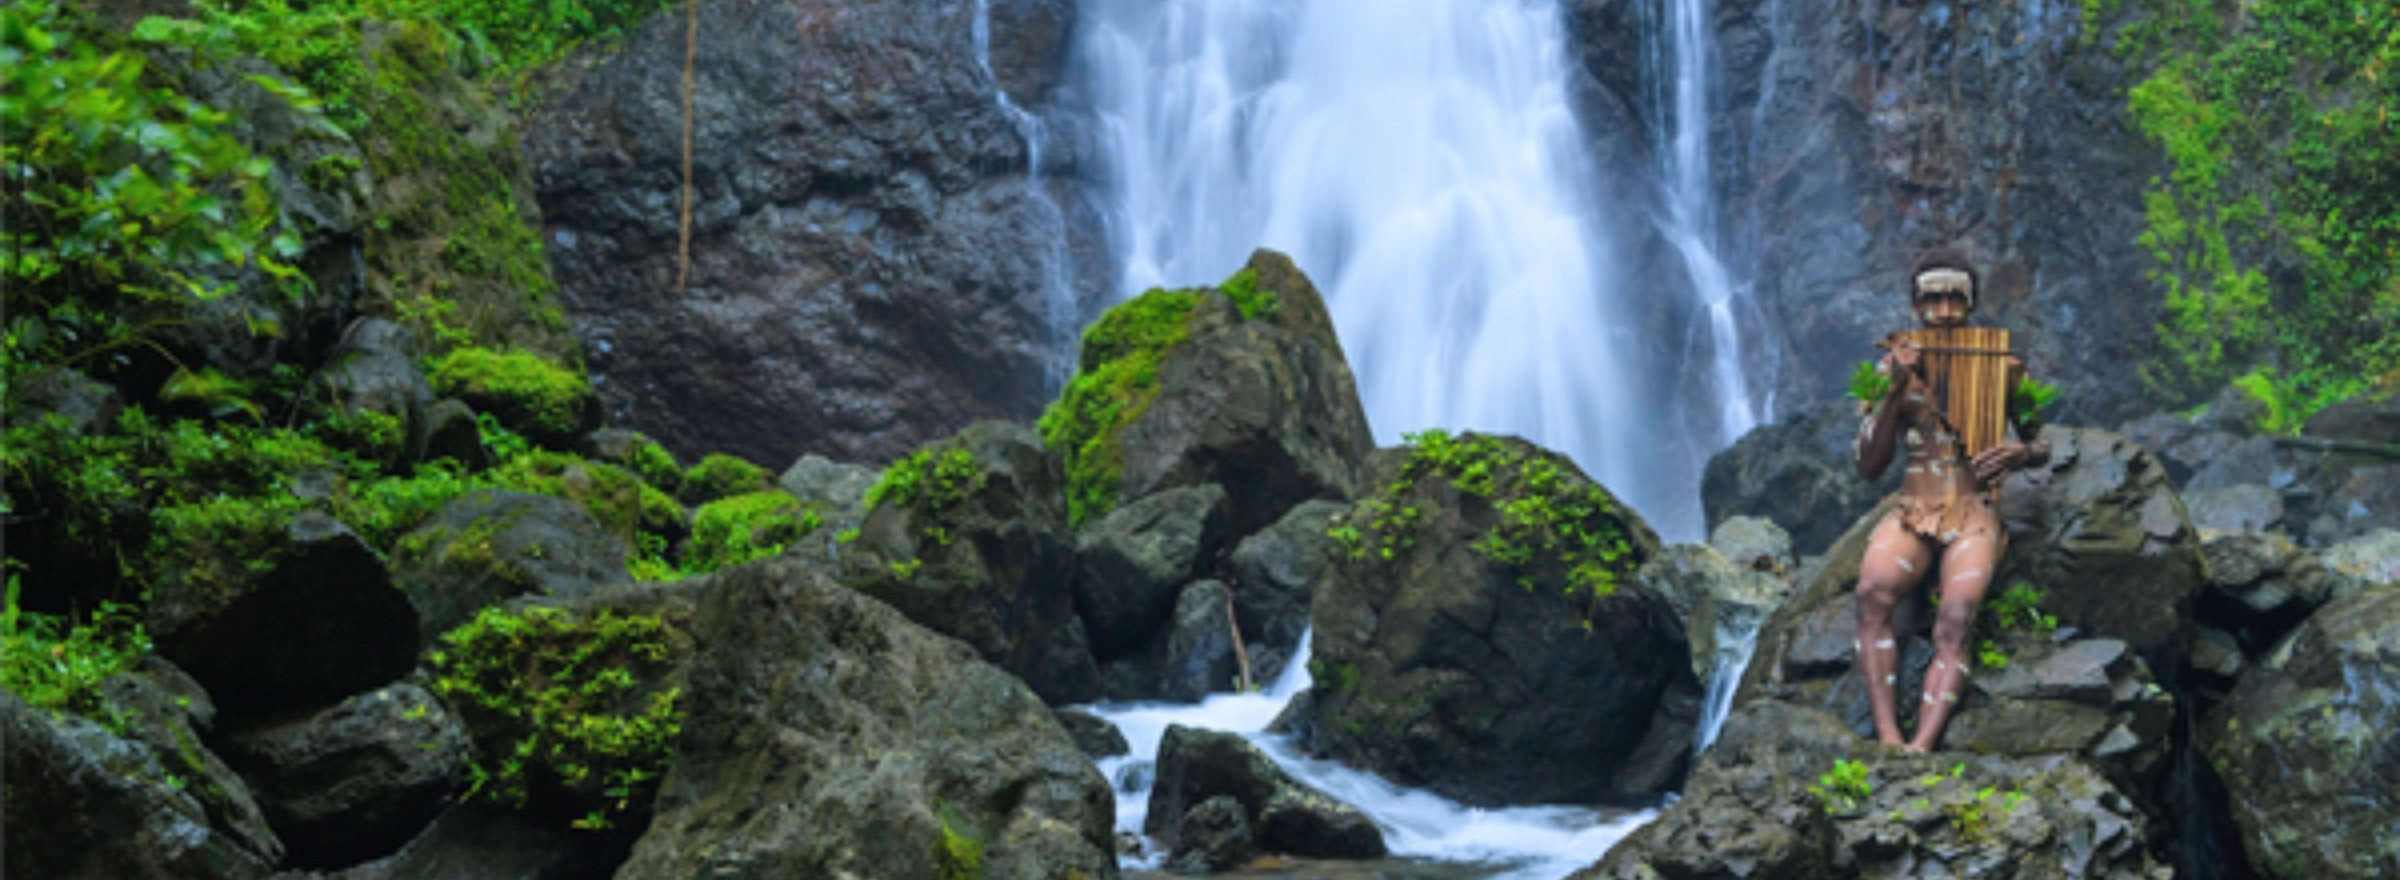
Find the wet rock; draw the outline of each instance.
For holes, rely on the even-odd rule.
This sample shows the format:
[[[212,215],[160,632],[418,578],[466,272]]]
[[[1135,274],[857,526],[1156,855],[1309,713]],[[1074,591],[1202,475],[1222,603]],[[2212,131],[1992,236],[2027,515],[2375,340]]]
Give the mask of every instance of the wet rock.
[[[328,394],[326,413],[354,417],[370,413],[393,420],[398,430],[385,447],[359,450],[386,464],[415,459],[426,430],[425,409],[433,403],[434,395],[418,365],[424,355],[413,333],[397,324],[378,318],[362,319],[346,329],[336,350],[333,363],[320,380]]]
[[[1122,506],[1088,524],[1076,536],[1075,604],[1099,661],[1106,662],[1125,657],[1151,645],[1163,635],[1176,609],[1178,592],[1216,558],[1227,537],[1227,495],[1221,487],[1210,485],[1167,490]]]
[[[2391,699],[2400,685],[2400,588],[2385,586],[2336,599],[2308,619],[2287,644],[2246,674],[2231,695],[2199,724],[2199,744],[2226,785],[2245,848],[2254,867],[2272,877],[2366,878],[2400,873],[2400,841],[2390,831],[2400,820],[2400,795],[2390,781],[2400,775],[2400,704]]]
[[[1298,505],[1274,524],[1241,540],[1229,558],[1236,614],[1250,656],[1253,678],[1260,683],[1275,681],[1309,625],[1310,608],[1315,596],[1339,574],[1343,551],[1327,533],[1336,515],[1348,508],[1339,502],[1313,501]]]
[[[964,645],[913,624],[890,607],[843,587],[804,563],[787,557],[723,572],[685,589],[700,597],[692,632],[701,649],[686,666],[689,716],[655,805],[656,817],[617,876],[626,880],[691,876],[695,870],[727,878],[858,875],[929,878],[963,870],[951,842],[961,838],[979,849],[983,877],[1012,880],[1082,875],[1096,879],[1116,877],[1111,828],[1115,809],[1108,785],[1031,691]]]
[[[1254,746],[1237,735],[1171,725],[1161,743],[1155,784],[1151,791],[1145,833],[1163,837],[1179,853],[1184,851],[1180,828],[1169,825],[1190,810],[1221,798],[1234,800],[1256,831],[1258,851],[1318,858],[1376,858],[1386,853],[1381,834],[1363,814],[1293,780]]]
[[[1655,533],[1562,457],[1516,439],[1469,434],[1447,441],[1458,450],[1441,454],[1471,477],[1466,489],[1403,448],[1378,452],[1369,469],[1373,494],[1342,520],[1357,555],[1315,600],[1311,667],[1315,683],[1303,729],[1308,749],[1473,804],[1631,800],[1659,794],[1679,776],[1691,736],[1688,706],[1698,698],[1684,627],[1666,596],[1631,574],[1661,552]],[[1571,529],[1613,549],[1614,559],[1571,562],[1534,533],[1509,531],[1500,511],[1519,498],[1539,500],[1562,513],[1544,528]],[[1570,565],[1588,576],[1606,570],[1615,584],[1606,598],[1570,591]],[[1527,470],[1541,472],[1554,493],[1526,489]]]
[[[1158,694],[1168,700],[1196,702],[1215,690],[1233,690],[1238,674],[1238,661],[1234,653],[1231,593],[1221,581],[1205,580],[1192,583],[1181,591],[1177,600],[1161,666]]]
[[[599,525],[582,506],[555,497],[489,489],[466,495],[444,506],[424,524],[400,540],[392,556],[393,575],[415,609],[421,631],[437,636],[471,619],[478,610],[521,596],[578,597],[606,584],[628,580],[625,547]]]
[[[2167,469],[2170,482],[2180,489],[2190,489],[2189,483],[2197,471],[2226,456],[2233,447],[2247,439],[2256,431],[2249,424],[2238,428],[2213,429],[2174,413],[2154,413],[2121,425],[2117,430],[2138,445],[2151,451]],[[2241,394],[2242,400],[2250,400],[2246,394]]]
[[[970,644],[987,660],[1024,679],[1044,699],[1055,704],[1089,701],[1101,694],[1099,671],[1074,605],[1072,535],[1065,522],[1060,462],[1028,427],[986,421],[927,447],[932,462],[914,501],[889,500],[867,513],[853,541],[807,542],[797,551],[850,587],[889,604],[922,625]],[[951,489],[936,489],[938,462],[955,450],[972,456],[972,475],[960,475]]]
[[[808,503],[820,506],[829,512],[826,525],[837,529],[854,527],[865,515],[864,496],[874,484],[879,473],[876,469],[862,465],[838,462],[812,454],[803,456],[784,471],[777,481],[779,487]]]
[[[1763,572],[1778,577],[1786,577],[1798,567],[1791,535],[1772,520],[1747,516],[1736,516],[1725,519],[1713,529],[1708,544],[1734,566]]]
[[[1115,725],[1085,711],[1072,709],[1061,709],[1054,712],[1057,721],[1084,754],[1095,761],[1105,758],[1129,754],[1129,745]]]
[[[222,707],[242,713],[326,704],[398,680],[413,667],[419,646],[419,626],[408,598],[393,585],[381,559],[346,526],[320,512],[305,511],[292,516],[277,539],[239,567],[175,568],[155,585],[147,623],[159,653],[189,672]]]
[[[714,36],[695,62],[689,274],[678,274],[684,151],[679,127],[655,122],[682,118],[683,16],[656,14],[617,41],[588,44],[551,71],[523,145],[545,221],[543,241],[613,422],[648,432],[689,461],[714,450],[761,462],[787,462],[808,451],[850,461],[885,461],[979,419],[1031,419],[1046,402],[1055,364],[1071,355],[1072,326],[1053,326],[1051,276],[1087,274],[1051,261],[1055,243],[1067,236],[1057,209],[1028,189],[1028,145],[1000,101],[1000,89],[1039,114],[1060,53],[1062,4],[1047,0],[993,3],[988,74],[973,37],[982,7],[972,1],[824,3],[744,0],[699,7],[697,30]],[[1073,172],[1074,150],[1046,149],[1049,177]]]
[[[1760,571],[1737,566],[1706,545],[1670,545],[1633,575],[1668,600],[1677,617],[1684,620],[1694,675],[1705,679],[1718,664],[1736,662],[1736,646],[1722,641],[1727,634],[1753,631],[1789,594],[1792,584]]]
[[[0,692],[0,769],[8,782],[0,807],[10,837],[0,869],[13,876],[84,880],[249,880],[265,877],[284,852],[235,778],[209,755],[167,702],[165,712],[135,710],[141,733],[121,738],[86,718],[30,707],[12,693]],[[165,733],[167,749],[151,744],[151,733]]]
[[[1743,516],[1764,519],[1790,530],[1790,543],[1800,553],[1816,553],[1831,545],[1845,526],[1898,486],[1899,474],[1897,467],[1871,483],[1855,474],[1851,450],[1861,417],[1853,401],[1841,400],[1790,410],[1780,421],[1756,428],[1710,459],[1703,474],[1702,497],[1708,521],[1717,525]]]
[[[289,866],[336,868],[386,856],[401,848],[439,814],[464,773],[467,743],[462,727],[432,695],[413,684],[397,683],[306,715],[254,724],[215,739],[229,763],[240,771],[263,807],[268,822],[289,845]]]
[[[1273,294],[1275,306],[1255,318],[1246,318],[1226,296],[1204,295],[1189,321],[1187,338],[1164,354],[1158,366],[1159,396],[1117,434],[1122,456],[1120,505],[1172,488],[1215,484],[1228,494],[1231,535],[1248,535],[1278,520],[1295,505],[1314,498],[1351,498],[1357,484],[1357,466],[1373,448],[1354,380],[1322,298],[1308,278],[1282,253],[1256,251],[1244,268],[1254,274],[1257,291]],[[1087,351],[1083,369],[1095,367]]]
[[[1199,875],[1229,869],[1247,861],[1253,850],[1254,839],[1247,812],[1239,801],[1228,795],[1217,795],[1200,803],[1182,815],[1175,825],[1175,842],[1168,869],[1178,873]]]
[[[2266,532],[2283,530],[2285,523],[2285,507],[2280,494],[2262,485],[2243,484],[2216,489],[2190,491],[2182,496],[2194,526],[2204,532]]]
[[[423,458],[428,461],[448,459],[469,470],[481,470],[495,464],[489,450],[483,445],[474,410],[460,400],[444,398],[427,407],[425,418],[425,434]]]

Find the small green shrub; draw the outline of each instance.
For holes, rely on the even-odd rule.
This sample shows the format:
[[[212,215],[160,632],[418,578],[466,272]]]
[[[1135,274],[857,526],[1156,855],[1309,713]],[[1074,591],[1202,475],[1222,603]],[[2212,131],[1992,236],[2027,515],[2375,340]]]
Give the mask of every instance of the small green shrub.
[[[766,490],[724,498],[701,506],[694,514],[691,538],[682,569],[691,574],[705,573],[780,554],[788,545],[816,531],[822,524],[821,515],[789,492]]]
[[[1280,307],[1280,299],[1274,291],[1259,288],[1255,269],[1243,268],[1218,286],[1218,290],[1232,300],[1243,317],[1250,320],[1272,317]]]
[[[1848,384],[1850,396],[1869,406],[1880,403],[1889,393],[1893,383],[1892,379],[1877,369],[1874,361],[1861,361],[1851,373]]]
[[[678,496],[685,504],[698,505],[735,495],[766,490],[772,485],[772,477],[765,469],[739,457],[720,453],[707,454],[681,477]]]
[[[80,626],[64,618],[20,611],[18,576],[10,574],[5,585],[4,604],[0,604],[0,685],[35,708],[68,711],[104,720],[109,713],[99,686],[112,676],[131,669],[151,648],[135,608],[104,602]]]
[[[669,494],[679,494],[683,486],[684,472],[670,451],[654,441],[643,439],[634,445],[628,453],[624,465],[649,484]]]
[[[486,475],[466,473],[455,464],[446,460],[420,465],[412,475],[387,477],[352,484],[348,501],[339,516],[373,546],[388,553],[400,536],[415,528],[448,503],[473,492],[497,487]]]
[[[583,814],[576,827],[603,828],[619,817],[643,810],[669,760],[684,717],[679,689],[665,684],[676,658],[686,651],[678,634],[659,617],[606,611],[583,615],[536,605],[518,611],[488,607],[468,623],[440,637],[441,647],[429,655],[434,691],[466,715],[477,734],[477,754],[469,770],[470,788],[466,795],[522,807],[541,790],[555,786]]]
[[[525,351],[497,351],[479,346],[454,349],[436,359],[426,377],[437,393],[464,398],[479,408],[497,413],[514,428],[556,436],[569,435],[578,430],[591,390],[584,376],[541,355]]]
[[[954,509],[965,502],[983,484],[983,474],[972,451],[959,447],[942,448],[937,445],[919,449],[891,463],[863,496],[864,505],[869,511],[883,506],[901,507],[936,516]]]
[[[2037,380],[2028,376],[2021,378],[2011,390],[2010,407],[2016,412],[2030,416],[2041,414],[2055,404],[2062,392],[2053,384]]]
[[[1829,771],[1819,776],[1817,782],[1809,787],[1808,792],[1817,799],[1827,814],[1844,814],[1854,812],[1872,795],[1872,786],[1868,777],[1868,770],[1865,763],[1838,758]]]

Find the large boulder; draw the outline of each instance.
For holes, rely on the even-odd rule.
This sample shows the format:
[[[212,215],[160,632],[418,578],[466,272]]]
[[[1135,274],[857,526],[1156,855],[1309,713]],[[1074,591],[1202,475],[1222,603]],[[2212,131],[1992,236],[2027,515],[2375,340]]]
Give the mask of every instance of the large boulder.
[[[2120,435],[2095,429],[2050,426],[2043,433],[2053,449],[2048,464],[2011,475],[2003,488],[2001,512],[2009,521],[2012,545],[1994,580],[1993,596],[2021,581],[2047,592],[2046,610],[2055,613],[2062,624],[2129,643],[2155,670],[2175,669],[2190,631],[2193,602],[2201,587],[2200,539],[2156,459]]]
[[[1360,859],[1381,857],[1387,851],[1381,832],[1364,814],[1294,780],[1251,743],[1234,734],[1170,725],[1162,740],[1143,830],[1180,854],[1190,842],[1183,840],[1191,814],[1207,809],[1220,798],[1229,798],[1239,807],[1243,826],[1254,830],[1257,851],[1317,858]]]
[[[1247,535],[1277,520],[1294,505],[1313,498],[1350,498],[1357,484],[1356,466],[1373,448],[1355,383],[1323,301],[1309,279],[1283,254],[1262,250],[1218,288],[1149,292],[1113,309],[1086,333],[1078,374],[1043,421],[1044,436],[1067,457],[1071,513],[1079,524],[1154,493],[1185,486],[1220,485],[1228,494],[1231,535]]]
[[[1076,534],[1075,602],[1098,660],[1105,663],[1137,652],[1155,642],[1171,616],[1180,590],[1217,559],[1227,536],[1227,497],[1224,489],[1213,484],[1167,490],[1120,507],[1088,524]]]
[[[1910,754],[1874,749],[1825,713],[1770,700],[1746,706],[1703,760],[1683,798],[1611,850],[1601,862],[1572,876],[1577,880],[1677,877],[1741,877],[1759,880],[1831,880],[1846,877],[2168,878],[2174,874],[2151,855],[2157,829],[2125,791],[2089,763],[2063,756],[1998,756],[1968,753]]]
[[[159,652],[186,670],[230,711],[245,712],[324,705],[401,678],[415,665],[420,629],[407,597],[394,586],[382,560],[348,527],[321,512],[269,507],[264,530],[245,534],[259,546],[245,548],[249,558],[186,566],[163,564],[148,609],[148,627]],[[211,548],[180,547],[197,554],[219,554]]]
[[[689,460],[715,450],[762,462],[788,462],[807,450],[850,461],[885,460],[981,418],[1031,418],[1044,403],[1076,317],[1053,303],[1074,297],[1052,279],[1086,275],[1060,263],[1061,213],[1027,178],[1032,147],[1002,102],[1002,83],[1044,89],[1055,74],[1063,12],[1054,3],[992,3],[989,72],[975,43],[984,4],[972,2],[733,0],[699,4],[697,27],[706,47],[691,59],[693,136],[658,121],[683,119],[684,15],[654,14],[619,40],[587,44],[550,72],[523,147],[545,221],[544,242],[613,422],[646,431]],[[1072,171],[1072,151],[1048,149],[1043,176]],[[1047,95],[1016,93],[1016,103],[1039,110]],[[692,188],[689,214],[678,211],[687,181]],[[688,219],[688,275],[681,244]]]
[[[467,741],[462,727],[432,695],[414,684],[400,683],[350,698],[328,709],[231,730],[213,740],[262,804],[267,821],[289,845],[288,866],[343,867],[394,853],[436,817],[464,776]]]
[[[1661,550],[1649,527],[1563,457],[1514,438],[1427,433],[1412,447],[1380,451],[1369,466],[1373,494],[1340,519],[1334,534],[1356,558],[1315,597],[1311,697],[1297,726],[1310,749],[1470,804],[1638,801],[1673,789],[1688,753],[1698,692],[1681,621],[1659,590],[1631,575]]]
[[[37,877],[61,880],[251,880],[265,877],[284,852],[236,777],[205,749],[175,701],[133,700],[131,727],[122,737],[87,718],[31,707],[11,693],[0,691],[0,770],[7,782],[0,810],[9,838],[0,870],[12,877]]]
[[[1703,474],[1702,499],[1708,522],[1713,526],[1740,517],[1760,517],[1788,530],[1792,546],[1802,554],[1818,553],[1834,542],[1846,525],[1898,486],[1900,468],[1892,468],[1875,482],[1858,478],[1853,465],[1852,446],[1861,417],[1852,401],[1833,401],[1790,411],[1781,421],[1756,428],[1710,459]]]
[[[448,808],[399,852],[379,859],[332,871],[293,870],[275,875],[271,880],[541,880],[608,877],[621,865],[632,842],[627,835],[574,828],[552,816],[482,803],[457,803]]]
[[[2199,724],[2199,744],[2227,786],[2233,815],[2252,863],[2265,876],[2284,879],[2389,877],[2400,870],[2400,733],[2400,606],[2400,587],[2386,586],[2338,599],[2317,611],[2286,644],[2245,675],[2229,697]]]
[[[1115,808],[1106,782],[1032,692],[965,646],[917,626],[888,606],[843,587],[801,562],[783,558],[723,572],[701,585],[693,633],[702,648],[687,666],[689,706],[676,758],[656,799],[656,817],[617,877],[624,878],[829,876],[1039,878],[1116,876],[1110,830]]]
[[[1100,696],[1099,673],[1073,600],[1073,542],[1061,504],[1060,462],[1030,429],[1013,423],[983,422],[891,464],[871,496],[876,499],[853,536],[803,544],[801,555],[824,567],[842,583],[892,605],[915,622],[970,644],[987,660],[1023,678],[1043,699],[1056,703],[1088,701]]]
[[[437,636],[465,622],[479,610],[520,596],[579,597],[607,584],[628,580],[625,546],[602,528],[582,506],[556,497],[487,489],[454,499],[398,542],[391,557],[392,575],[413,606],[422,632]]]

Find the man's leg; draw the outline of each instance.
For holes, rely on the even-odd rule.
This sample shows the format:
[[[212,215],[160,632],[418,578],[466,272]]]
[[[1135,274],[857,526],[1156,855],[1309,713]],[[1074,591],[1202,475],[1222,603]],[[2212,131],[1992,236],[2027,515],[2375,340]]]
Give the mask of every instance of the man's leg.
[[[1988,587],[2006,540],[1996,527],[1973,528],[1952,542],[1943,554],[1941,596],[1933,634],[1935,656],[1925,678],[1915,737],[1907,746],[1911,751],[1928,752],[1935,746],[1966,682],[1969,660],[1966,642],[1972,637],[1975,615]]]
[[[1857,613],[1857,640],[1855,644],[1859,672],[1869,699],[1879,742],[1892,746],[1903,743],[1896,715],[1895,685],[1898,654],[1891,622],[1894,607],[1918,581],[1933,558],[1929,544],[1903,527],[1897,514],[1886,517],[1872,532],[1871,542],[1862,559],[1861,575],[1855,589]]]

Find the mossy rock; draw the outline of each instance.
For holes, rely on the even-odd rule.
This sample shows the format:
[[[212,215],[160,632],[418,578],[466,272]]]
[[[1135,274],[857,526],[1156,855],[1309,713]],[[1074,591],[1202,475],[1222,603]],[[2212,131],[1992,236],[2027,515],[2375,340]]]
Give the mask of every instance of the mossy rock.
[[[731,496],[704,504],[694,512],[692,535],[683,552],[683,570],[692,573],[705,573],[777,555],[794,543],[816,532],[824,524],[821,513],[794,495],[780,490],[764,490]]]
[[[591,387],[580,372],[535,352],[466,347],[453,350],[435,359],[428,380],[436,392],[461,399],[479,411],[493,414],[505,426],[553,448],[565,448],[597,422],[598,411]]]
[[[739,457],[720,453],[713,453],[706,456],[681,476],[678,498],[686,504],[696,506],[736,495],[766,490],[773,484],[773,475],[765,469]]]
[[[389,556],[395,580],[407,594],[426,633],[442,633],[464,623],[482,609],[526,595],[560,598],[582,597],[603,586],[628,580],[627,546],[602,528],[584,509],[565,499],[524,493],[486,490],[466,495],[442,507],[428,522],[397,540]]]
[[[583,506],[605,530],[630,546],[639,546],[641,536],[648,535],[670,542],[681,538],[689,530],[685,509],[673,499],[624,468],[565,454],[537,450],[510,460],[491,472],[494,481],[504,488],[563,498]]]

